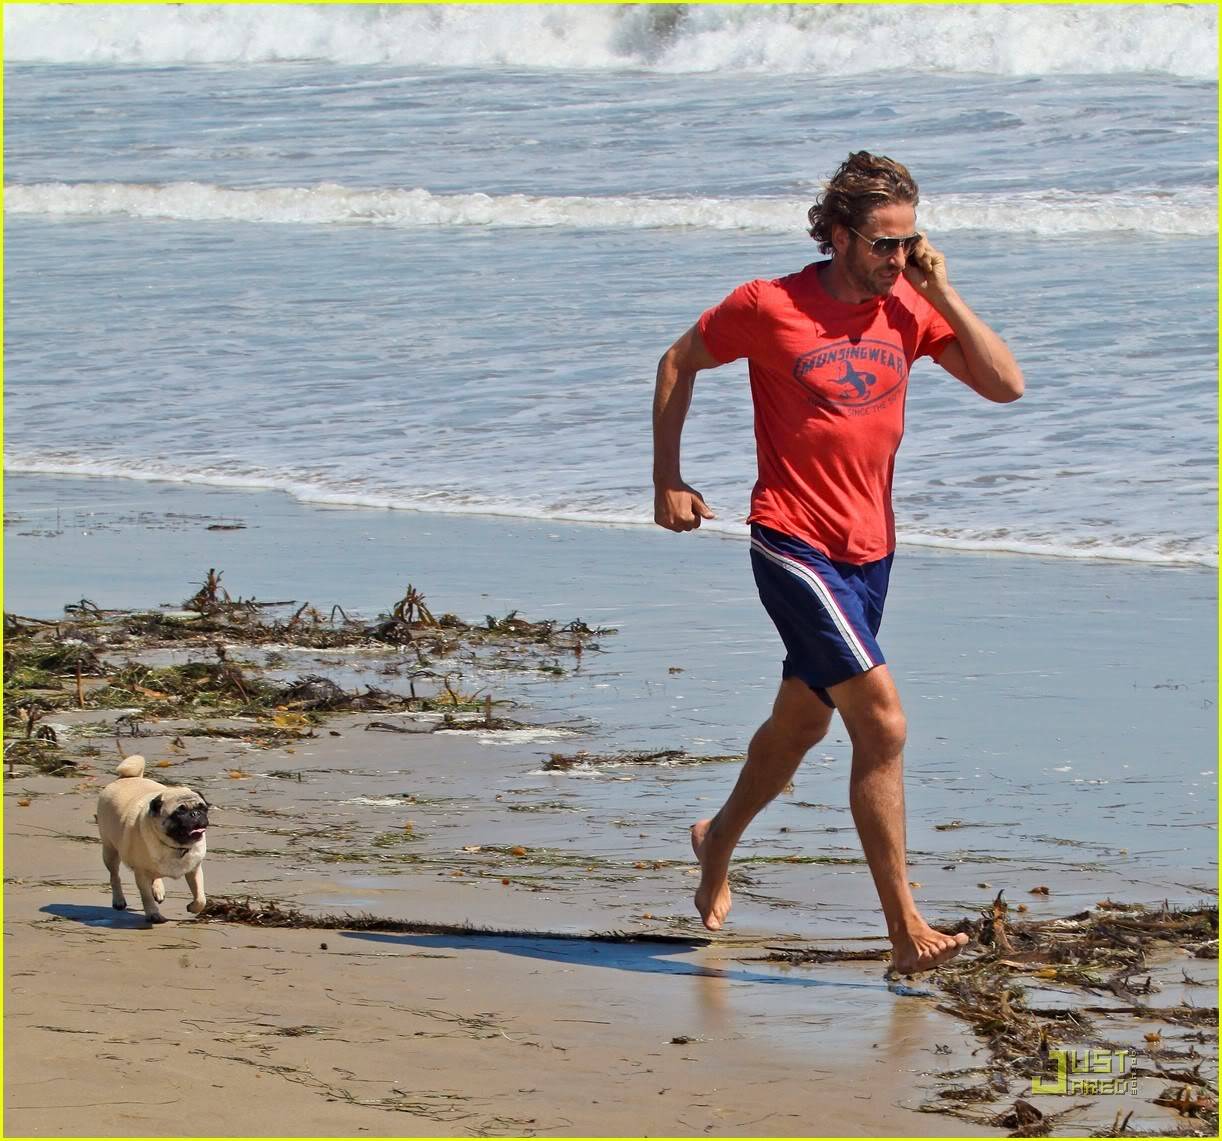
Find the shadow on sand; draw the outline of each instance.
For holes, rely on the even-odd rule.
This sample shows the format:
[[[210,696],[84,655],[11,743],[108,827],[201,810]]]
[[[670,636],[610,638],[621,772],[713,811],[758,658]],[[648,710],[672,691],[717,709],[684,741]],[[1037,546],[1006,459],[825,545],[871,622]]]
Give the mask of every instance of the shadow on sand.
[[[805,987],[830,987],[890,992],[908,996],[928,996],[930,992],[880,980],[876,983],[841,981],[799,976],[779,968],[773,971],[712,967],[673,957],[687,955],[705,945],[707,941],[652,943],[645,940],[621,943],[610,943],[577,938],[559,939],[478,934],[466,935],[405,935],[376,932],[341,932],[344,937],[394,945],[407,949],[493,950],[505,954],[564,964],[598,967],[624,971],[714,978],[728,982]]]
[[[109,906],[104,906],[69,904],[50,904],[40,908],[40,912],[64,919],[70,919],[92,928],[135,929],[150,929],[153,925],[146,920],[142,910],[138,909],[117,910]],[[184,917],[194,921],[193,917],[187,915]]]
[[[796,975],[780,967],[768,970],[710,967],[681,958],[708,945],[705,939],[684,940],[612,942],[577,937],[513,936],[474,931],[469,934],[405,934],[365,931],[339,931],[341,937],[393,945],[405,949],[493,950],[500,953],[555,963],[596,967],[623,971],[716,979],[726,982],[811,988],[824,987],[870,991],[888,991],[899,996],[928,997],[930,992],[892,981],[865,982],[833,980]],[[66,904],[48,904],[40,909],[41,913],[75,921],[93,929],[144,930],[151,928],[140,910],[116,910],[108,906]]]

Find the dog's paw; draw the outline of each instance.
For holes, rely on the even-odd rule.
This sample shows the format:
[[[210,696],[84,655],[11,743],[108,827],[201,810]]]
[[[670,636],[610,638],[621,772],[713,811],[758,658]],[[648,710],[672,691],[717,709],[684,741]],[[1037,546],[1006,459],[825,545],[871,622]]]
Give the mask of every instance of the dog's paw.
[[[121,899],[117,900],[112,900],[112,907],[113,909],[122,911],[127,909],[127,904],[125,900]]]
[[[187,904],[187,910],[193,914],[198,914],[205,910],[207,903],[206,897],[199,900],[191,902]]]
[[[160,924],[167,922],[166,917],[159,913],[151,914],[146,914],[146,918],[150,925]]]
[[[162,879],[153,880],[152,889],[152,894],[155,901],[159,903],[164,902],[165,898],[165,889]]]

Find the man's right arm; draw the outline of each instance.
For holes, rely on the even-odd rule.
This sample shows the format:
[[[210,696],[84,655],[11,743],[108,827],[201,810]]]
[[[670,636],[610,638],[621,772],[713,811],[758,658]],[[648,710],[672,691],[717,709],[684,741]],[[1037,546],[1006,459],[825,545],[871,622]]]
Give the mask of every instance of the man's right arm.
[[[658,525],[677,532],[689,531],[699,527],[702,519],[711,519],[715,517],[698,492],[683,481],[680,468],[680,443],[683,426],[691,400],[697,371],[719,366],[719,362],[711,355],[697,327],[693,326],[669,348],[659,361],[653,406],[655,521]]]

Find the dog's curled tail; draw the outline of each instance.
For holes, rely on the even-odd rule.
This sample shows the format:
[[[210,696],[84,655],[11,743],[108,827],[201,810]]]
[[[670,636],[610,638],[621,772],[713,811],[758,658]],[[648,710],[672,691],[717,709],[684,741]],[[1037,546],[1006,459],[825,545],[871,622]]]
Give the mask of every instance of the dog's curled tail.
[[[120,763],[115,771],[119,777],[143,777],[146,759],[140,755],[133,755],[127,757]]]

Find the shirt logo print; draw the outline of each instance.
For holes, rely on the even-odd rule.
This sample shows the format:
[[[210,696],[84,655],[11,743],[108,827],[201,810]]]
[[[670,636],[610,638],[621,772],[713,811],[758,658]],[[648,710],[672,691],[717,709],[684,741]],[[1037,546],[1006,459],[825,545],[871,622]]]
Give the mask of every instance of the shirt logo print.
[[[907,378],[907,362],[901,350],[893,343],[865,338],[855,341],[843,339],[798,356],[793,369],[794,378],[821,403],[829,406],[863,408],[877,404],[897,389]]]

